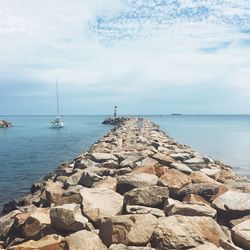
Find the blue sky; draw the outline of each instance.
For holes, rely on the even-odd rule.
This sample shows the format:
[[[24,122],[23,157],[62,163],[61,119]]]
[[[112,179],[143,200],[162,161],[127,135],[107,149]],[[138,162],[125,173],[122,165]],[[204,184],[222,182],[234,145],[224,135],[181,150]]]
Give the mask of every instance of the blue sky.
[[[134,114],[203,113],[207,114],[222,113],[235,114],[250,113],[250,0],[181,0],[87,0],[25,0],[25,4],[19,0],[0,0],[0,114],[52,114],[56,112],[55,97],[55,80],[59,80],[61,107],[64,114],[110,114],[114,105],[118,105],[118,112],[124,114]]]

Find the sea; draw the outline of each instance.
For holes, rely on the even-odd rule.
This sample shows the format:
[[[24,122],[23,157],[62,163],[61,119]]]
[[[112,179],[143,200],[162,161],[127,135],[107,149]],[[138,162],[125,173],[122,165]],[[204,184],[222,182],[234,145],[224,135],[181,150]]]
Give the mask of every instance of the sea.
[[[89,116],[85,115],[81,116],[65,116],[63,118],[65,126],[60,129],[54,129],[50,128],[49,123],[53,116],[1,116],[1,118],[10,121],[14,126],[8,129],[0,129],[0,209],[3,204],[8,201],[15,198],[21,197],[29,193],[30,188],[33,182],[42,180],[45,175],[55,170],[58,165],[66,161],[70,161],[75,157],[87,150],[95,142],[102,136],[109,132],[112,126],[102,124],[102,121],[108,116]],[[162,130],[179,142],[190,146],[195,150],[214,159],[217,159],[233,167],[237,174],[250,177],[250,115],[164,115],[154,116],[147,115],[142,117],[147,118],[159,125]]]

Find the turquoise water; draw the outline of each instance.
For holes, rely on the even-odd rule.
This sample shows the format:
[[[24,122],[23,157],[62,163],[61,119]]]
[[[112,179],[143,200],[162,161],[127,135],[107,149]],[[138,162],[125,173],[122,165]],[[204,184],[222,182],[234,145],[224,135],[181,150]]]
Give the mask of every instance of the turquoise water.
[[[61,129],[49,129],[49,121],[54,117],[48,116],[16,116],[8,117],[6,116],[2,118],[14,123],[14,127],[9,129],[0,129],[0,205],[10,199],[22,196],[29,192],[29,188],[34,181],[41,179],[48,173],[52,171],[62,162],[71,159],[86,150],[103,135],[107,133],[112,127],[100,124],[106,116],[64,116],[65,127]],[[161,126],[161,129],[165,131],[177,141],[191,146],[196,150],[202,153],[222,161],[232,166],[239,174],[250,176],[250,116],[146,116]]]

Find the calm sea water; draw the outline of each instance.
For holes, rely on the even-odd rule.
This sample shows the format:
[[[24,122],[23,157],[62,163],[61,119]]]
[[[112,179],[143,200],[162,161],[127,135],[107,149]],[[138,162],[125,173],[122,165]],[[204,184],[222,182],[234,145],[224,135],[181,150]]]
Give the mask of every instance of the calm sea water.
[[[46,174],[52,171],[62,162],[71,159],[86,150],[103,135],[107,133],[112,127],[100,124],[106,116],[64,116],[65,127],[61,129],[49,129],[49,121],[54,117],[48,116],[26,116],[6,117],[3,118],[13,123],[15,127],[8,129],[0,129],[0,205],[9,200],[27,194],[31,185],[34,181],[42,179]],[[188,144],[198,151],[214,158],[219,159],[228,164],[234,167],[238,174],[250,176],[250,116],[186,116],[146,116],[151,119],[178,142]]]

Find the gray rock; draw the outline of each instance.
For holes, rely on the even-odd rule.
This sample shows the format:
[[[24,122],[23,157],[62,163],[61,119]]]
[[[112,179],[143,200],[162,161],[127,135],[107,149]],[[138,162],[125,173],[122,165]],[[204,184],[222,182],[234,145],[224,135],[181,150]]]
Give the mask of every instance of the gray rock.
[[[165,214],[163,210],[156,208],[148,207],[144,206],[132,205],[127,205],[126,208],[126,212],[129,214],[151,214],[155,216],[156,217],[165,217]]]
[[[212,205],[221,212],[228,217],[233,218],[237,218],[242,217],[246,215],[250,215],[250,194],[238,192],[236,191],[228,191],[219,196],[213,201]]]
[[[107,249],[112,250],[156,250],[150,247],[145,247],[131,246],[127,246],[123,244],[113,244]]]
[[[185,164],[205,164],[205,162],[203,158],[201,157],[195,157],[184,161]]]
[[[191,157],[189,153],[176,153],[169,155],[174,159],[180,161],[184,161],[190,159]]]
[[[112,154],[108,153],[92,153],[91,158],[94,161],[100,163],[105,162],[111,160],[117,161],[118,160],[117,157]]]
[[[133,189],[128,192],[124,194],[124,200],[127,205],[138,205],[154,207],[163,207],[164,202],[169,196],[169,190],[167,187],[151,186],[152,187],[137,188]]]
[[[185,164],[181,163],[173,163],[169,166],[176,169],[186,174],[191,174],[193,170]]]
[[[151,157],[156,160],[161,164],[165,166],[170,166],[174,161],[175,163],[175,160],[169,156],[159,153],[157,153]]]
[[[136,167],[136,162],[137,162],[143,159],[144,158],[141,154],[135,153],[133,153],[129,155],[120,163],[121,168],[122,167],[129,167],[133,168]]]
[[[234,243],[238,246],[243,248],[244,249],[250,249],[250,220],[247,220],[239,224],[232,228],[232,236]]]
[[[94,173],[88,171],[84,171],[78,183],[80,185],[85,186],[83,187],[87,187],[91,188],[94,183],[103,179],[102,177]]]
[[[118,177],[117,179],[118,183],[118,187],[117,188],[119,193],[123,194],[128,191],[134,188],[147,187],[153,186],[157,185],[158,181],[158,177],[154,175],[150,174],[142,173],[128,173],[130,174],[123,175]]]

